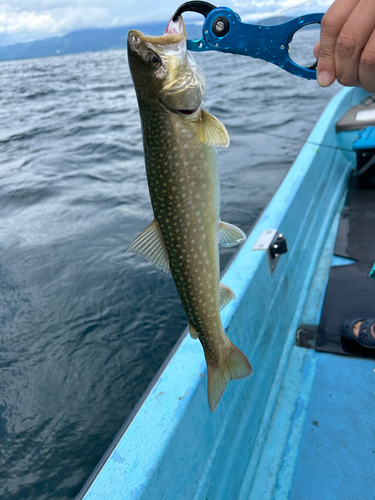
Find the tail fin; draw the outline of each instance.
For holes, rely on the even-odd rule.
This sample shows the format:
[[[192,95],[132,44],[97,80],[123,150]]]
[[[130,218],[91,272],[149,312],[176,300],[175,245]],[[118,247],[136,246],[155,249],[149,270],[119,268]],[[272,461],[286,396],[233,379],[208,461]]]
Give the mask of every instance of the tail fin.
[[[247,358],[235,345],[231,343],[231,350],[229,356],[219,367],[212,366],[207,359],[208,387],[208,399],[211,412],[215,410],[218,403],[225,390],[228,382],[235,379],[239,379],[247,377],[251,375],[253,371],[251,366]]]

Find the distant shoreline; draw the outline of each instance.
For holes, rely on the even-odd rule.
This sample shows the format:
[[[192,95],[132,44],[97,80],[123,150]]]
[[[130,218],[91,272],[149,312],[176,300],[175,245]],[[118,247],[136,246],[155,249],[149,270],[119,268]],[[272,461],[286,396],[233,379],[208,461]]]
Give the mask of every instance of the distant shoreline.
[[[52,37],[25,43],[19,43],[12,45],[0,46],[0,61],[6,61],[44,57],[50,57],[89,52],[96,52],[114,49],[125,49],[127,46],[127,34],[130,29],[134,29],[134,25],[121,27],[102,29],[101,28],[76,31],[71,32],[61,37]],[[138,25],[137,29],[146,32],[151,35],[158,35],[164,31],[167,21],[144,25]],[[282,16],[275,16],[273,17],[261,20],[258,24],[263,25],[271,25],[280,24],[293,18],[292,17]],[[189,39],[195,39],[201,37],[201,26],[194,24],[186,24]]]

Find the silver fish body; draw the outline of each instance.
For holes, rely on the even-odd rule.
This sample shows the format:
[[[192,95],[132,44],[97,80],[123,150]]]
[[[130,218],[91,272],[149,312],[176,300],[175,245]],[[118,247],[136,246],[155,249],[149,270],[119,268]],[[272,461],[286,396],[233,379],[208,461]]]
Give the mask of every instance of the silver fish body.
[[[177,23],[170,21],[164,37],[147,37],[136,31],[129,32],[128,43],[129,62],[137,94],[142,126],[146,168],[151,201],[155,219],[130,245],[129,250],[149,259],[164,271],[171,270],[176,286],[189,321],[190,332],[193,338],[199,338],[204,350],[208,369],[208,394],[210,409],[214,410],[229,380],[246,377],[253,372],[245,355],[232,344],[223,329],[219,311],[235,296],[229,288],[219,282],[219,242],[225,246],[232,246],[245,239],[244,233],[233,225],[222,223],[219,217],[219,207],[220,193],[216,146],[227,146],[230,142],[225,128],[217,119],[201,108],[205,85],[204,76],[186,51],[186,34],[181,17]]]

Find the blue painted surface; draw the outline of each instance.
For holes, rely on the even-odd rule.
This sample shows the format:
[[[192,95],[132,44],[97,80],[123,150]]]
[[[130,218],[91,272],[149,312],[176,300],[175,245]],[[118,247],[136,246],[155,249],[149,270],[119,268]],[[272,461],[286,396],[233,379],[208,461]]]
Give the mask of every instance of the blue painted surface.
[[[374,265],[370,273],[370,277],[374,278],[375,280],[375,262]]]
[[[353,146],[353,150],[356,151],[362,150],[375,149],[375,127],[371,126],[366,128],[359,132],[358,137],[358,139],[354,141]]]
[[[334,123],[350,107],[366,95],[362,89],[345,89],[332,100],[310,136],[309,142],[326,144],[332,147],[317,147],[306,143],[292,168],[222,280],[235,291],[237,298],[224,309],[222,318],[229,337],[250,358],[255,374],[248,379],[230,383],[214,415],[208,408],[206,392],[206,369],[202,350],[199,343],[186,336],[85,496],[85,500],[160,499],[207,499],[249,498],[266,500],[281,492],[290,490],[290,481],[283,481],[282,477],[292,477],[303,424],[315,371],[315,361],[305,350],[294,347],[295,332],[303,317],[319,310],[318,272],[323,278],[329,267],[332,255],[327,249],[327,242],[332,242],[335,222],[353,164],[354,154],[333,149],[340,143],[348,147],[345,138],[352,141],[352,135],[335,134]],[[252,247],[262,230],[276,227],[287,237],[289,252],[282,256],[273,276],[269,273],[267,258],[263,252],[252,251]],[[311,299],[313,303],[310,313],[306,313],[306,304]],[[280,477],[280,471],[288,472]],[[320,295],[323,286],[320,280]]]
[[[296,32],[303,27],[312,24],[320,24],[323,14],[319,13],[307,14],[278,25],[266,26],[255,24],[242,23],[239,15],[228,7],[218,7],[208,13],[202,27],[202,37],[195,41],[188,40],[187,45],[188,50],[197,51],[213,50],[259,58],[265,61],[270,62],[297,76],[309,79],[316,79],[316,70],[306,68],[295,63],[289,56],[289,46]],[[229,30],[225,36],[216,36],[212,28],[217,17],[227,21]]]
[[[313,352],[312,357],[316,360],[315,376],[302,441],[291,500],[375,500],[375,434],[373,422],[375,411],[375,361]]]
[[[340,256],[333,255],[332,259],[331,266],[336,266],[351,265],[355,263],[356,263],[356,261],[352,259],[345,258]]]

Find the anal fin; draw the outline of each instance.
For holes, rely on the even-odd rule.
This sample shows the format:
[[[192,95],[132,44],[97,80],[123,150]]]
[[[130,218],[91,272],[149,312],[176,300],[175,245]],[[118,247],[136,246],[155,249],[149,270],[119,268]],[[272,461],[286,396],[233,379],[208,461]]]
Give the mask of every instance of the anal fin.
[[[128,251],[139,255],[147,259],[154,264],[160,269],[165,272],[169,272],[169,259],[165,243],[158,222],[155,220],[144,229],[130,245],[127,250]]]
[[[197,331],[194,326],[190,323],[189,324],[189,331],[191,338],[195,340],[197,339],[199,335]]]

